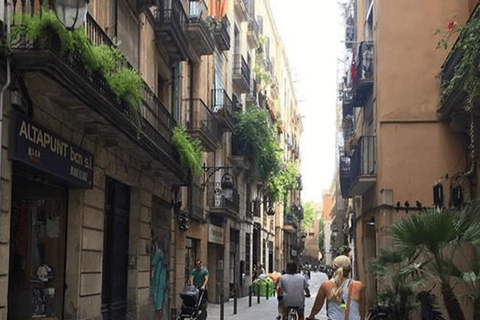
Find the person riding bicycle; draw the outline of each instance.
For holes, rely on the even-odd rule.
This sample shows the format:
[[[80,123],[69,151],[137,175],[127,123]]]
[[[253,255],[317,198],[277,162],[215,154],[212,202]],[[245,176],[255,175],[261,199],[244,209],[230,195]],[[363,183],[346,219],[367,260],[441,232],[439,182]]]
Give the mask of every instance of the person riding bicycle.
[[[351,262],[348,257],[343,255],[336,258],[333,263],[334,275],[334,279],[324,281],[321,285],[310,313],[306,320],[315,320],[314,316],[321,310],[326,298],[327,312],[327,320],[365,320],[365,287],[362,282],[353,280],[348,277],[351,271]]]
[[[310,292],[308,288],[308,283],[304,276],[297,272],[297,266],[295,262],[289,262],[286,267],[286,274],[282,275],[278,283],[277,289],[278,291],[278,301],[279,299],[278,308],[279,312],[285,320],[288,315],[288,308],[293,307],[297,307],[298,320],[304,320],[305,297],[310,297]]]
[[[190,284],[200,290],[203,291],[202,306],[206,308],[207,301],[208,297],[208,292],[206,288],[208,281],[209,277],[209,273],[207,269],[203,267],[202,266],[202,262],[199,258],[195,263],[195,268],[191,271]]]

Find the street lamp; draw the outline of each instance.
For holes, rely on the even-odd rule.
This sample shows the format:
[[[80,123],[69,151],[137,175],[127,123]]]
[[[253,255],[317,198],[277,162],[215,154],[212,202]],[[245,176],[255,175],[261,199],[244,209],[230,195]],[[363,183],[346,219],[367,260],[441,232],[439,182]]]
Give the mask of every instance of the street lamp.
[[[86,18],[89,0],[55,0],[55,12],[58,19],[64,27],[68,30],[73,30],[78,28],[82,26]]]

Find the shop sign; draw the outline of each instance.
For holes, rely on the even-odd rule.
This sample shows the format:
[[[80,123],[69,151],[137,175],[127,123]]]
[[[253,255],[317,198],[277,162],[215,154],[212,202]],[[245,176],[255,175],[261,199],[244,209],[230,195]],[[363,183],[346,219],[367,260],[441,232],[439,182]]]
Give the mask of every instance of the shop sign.
[[[214,243],[222,245],[224,245],[224,229],[220,227],[213,225],[209,225],[209,236],[208,241]]]
[[[33,122],[28,118],[18,115],[15,120],[14,137],[14,159],[20,161],[64,179],[81,188],[92,188],[93,182],[93,155],[85,150],[73,144],[40,125]]]

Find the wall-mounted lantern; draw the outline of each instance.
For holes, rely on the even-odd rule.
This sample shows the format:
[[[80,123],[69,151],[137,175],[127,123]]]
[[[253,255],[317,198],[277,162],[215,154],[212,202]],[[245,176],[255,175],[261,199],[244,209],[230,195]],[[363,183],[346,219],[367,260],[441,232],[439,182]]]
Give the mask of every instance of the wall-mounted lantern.
[[[57,17],[61,23],[66,29],[71,30],[77,29],[82,26],[86,19],[87,12],[89,0],[55,0],[55,12]]]

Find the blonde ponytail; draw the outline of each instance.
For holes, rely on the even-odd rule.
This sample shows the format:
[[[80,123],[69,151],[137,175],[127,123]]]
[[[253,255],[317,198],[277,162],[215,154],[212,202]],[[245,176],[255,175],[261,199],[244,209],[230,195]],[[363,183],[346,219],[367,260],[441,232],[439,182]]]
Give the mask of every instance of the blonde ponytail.
[[[332,287],[332,291],[333,297],[336,301],[341,302],[342,287],[343,283],[347,278],[351,270],[351,263],[349,258],[345,256],[339,256],[334,260],[333,265],[336,270],[335,271],[334,278],[332,282],[333,286]]]

